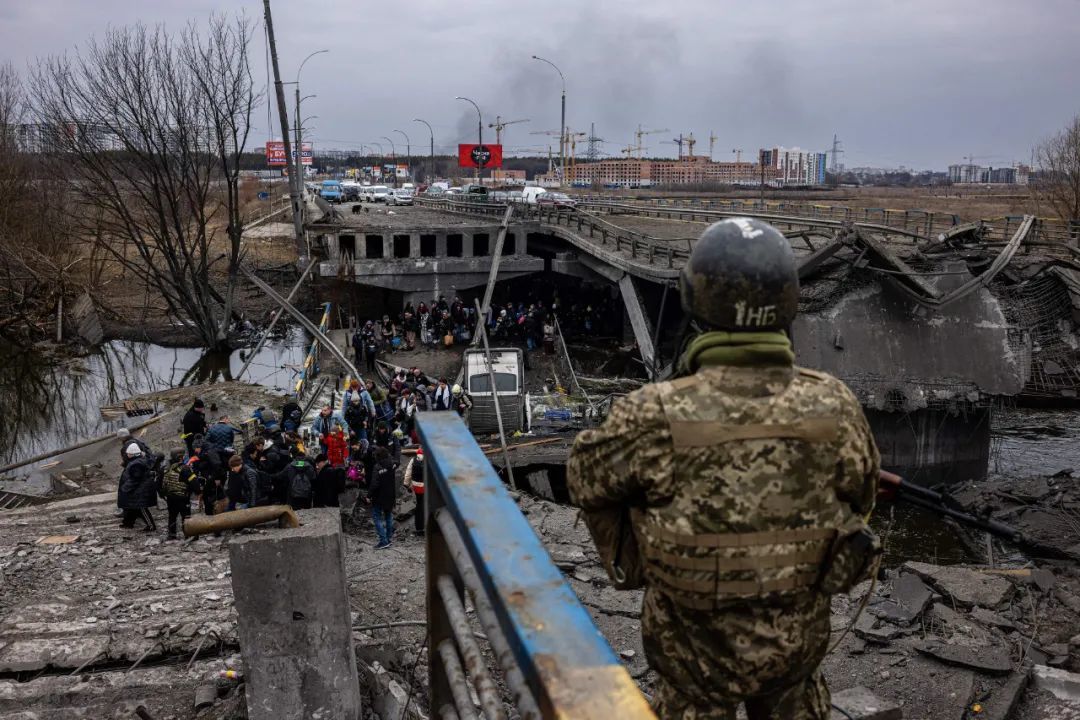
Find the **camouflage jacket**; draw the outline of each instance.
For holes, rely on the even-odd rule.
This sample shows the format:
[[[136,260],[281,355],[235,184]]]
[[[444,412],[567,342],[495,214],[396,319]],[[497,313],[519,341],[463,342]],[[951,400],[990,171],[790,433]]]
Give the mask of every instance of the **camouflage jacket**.
[[[646,386],[616,403],[604,425],[578,435],[568,465],[568,484],[572,500],[586,511],[600,511],[627,504],[644,509],[633,527],[643,546],[646,582],[690,608],[709,609],[724,601],[805,592],[815,584],[822,563],[838,530],[858,524],[873,507],[880,459],[861,406],[842,382],[823,373],[783,366],[757,367],[706,366],[692,376]]]

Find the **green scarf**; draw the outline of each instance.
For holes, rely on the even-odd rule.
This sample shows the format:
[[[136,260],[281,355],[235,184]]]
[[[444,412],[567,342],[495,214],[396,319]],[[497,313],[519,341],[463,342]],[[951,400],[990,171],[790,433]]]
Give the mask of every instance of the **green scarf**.
[[[677,375],[690,375],[703,366],[725,365],[730,366],[790,366],[794,364],[794,355],[790,339],[781,332],[742,332],[711,331],[698,334],[687,343],[678,363]]]

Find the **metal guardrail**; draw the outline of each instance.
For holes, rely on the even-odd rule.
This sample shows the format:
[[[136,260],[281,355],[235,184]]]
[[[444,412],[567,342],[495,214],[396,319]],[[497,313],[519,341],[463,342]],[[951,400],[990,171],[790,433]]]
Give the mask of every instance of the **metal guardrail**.
[[[926,239],[931,239],[962,223],[957,214],[916,209],[856,208],[808,202],[747,199],[639,198],[629,200],[615,200],[606,196],[583,195],[574,197],[581,205],[632,205],[675,210],[710,210],[752,215],[760,217],[764,214],[882,226],[915,234]],[[1054,218],[1038,218],[1028,243],[1040,242],[1055,243],[1076,242],[1080,235],[1080,223],[1070,223]],[[988,231],[987,239],[1004,242],[1010,239],[1025,216],[1021,214],[982,220]]]
[[[318,338],[314,338],[305,359],[299,376],[295,384],[294,391],[297,398],[301,398],[307,381],[313,377],[317,370],[317,359],[319,347],[319,342]],[[324,312],[322,316],[318,327],[319,331],[325,334],[329,328],[331,303],[324,303]]]
[[[675,267],[675,261],[688,259],[690,251],[690,239],[683,239],[687,244],[686,248],[674,247],[681,240],[664,240],[623,228],[590,214],[578,212],[575,208],[548,204],[532,204],[520,203],[515,205],[517,221],[533,221],[575,230],[579,236],[599,241],[601,247],[610,247],[619,252],[628,254],[632,260],[670,268]],[[490,201],[466,201],[424,198],[416,201],[423,206],[446,211],[475,215],[500,216],[505,212],[506,203]]]
[[[477,616],[521,719],[571,718],[589,720],[656,718],[630,675],[594,625],[588,612],[580,603],[460,418],[455,413],[420,413],[417,426],[425,454],[425,481],[427,608],[430,655],[430,705],[433,716],[465,720],[505,720],[508,716],[465,609],[464,594],[468,590]],[[470,695],[470,682],[480,703],[479,716]]]

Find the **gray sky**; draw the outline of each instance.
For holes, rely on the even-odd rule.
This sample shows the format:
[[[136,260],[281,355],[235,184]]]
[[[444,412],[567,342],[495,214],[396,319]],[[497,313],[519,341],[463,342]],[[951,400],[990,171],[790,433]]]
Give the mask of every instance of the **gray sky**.
[[[529,58],[534,53],[557,62],[567,77],[568,126],[586,133],[592,121],[609,154],[632,142],[636,125],[671,130],[647,138],[650,154],[675,154],[675,146],[659,143],[681,133],[695,133],[697,154],[707,153],[710,130],[716,134],[715,159],[733,159],[733,147],[752,155],[760,147],[783,145],[826,152],[836,132],[846,147],[845,164],[942,169],[970,154],[981,164],[1005,165],[1029,159],[1032,146],[1080,111],[1078,87],[1080,3],[1074,0],[873,0],[768,0],[756,3],[725,0],[608,1],[598,0],[415,0],[373,3],[362,0],[275,0],[273,10],[283,76],[291,81],[303,56],[319,48],[331,51],[309,61],[302,75],[302,92],[319,96],[305,102],[303,115],[317,115],[313,138],[320,147],[352,148],[387,135],[405,145],[395,128],[408,132],[416,153],[428,150],[427,129],[411,120],[420,116],[433,124],[437,149],[476,138],[476,112],[454,95],[473,97],[483,109],[486,141],[495,140],[487,125],[496,118],[532,120],[506,129],[506,148],[545,148],[556,139],[529,133],[559,128],[559,80],[553,68]],[[111,25],[164,23],[175,28],[216,11],[244,11],[262,23],[262,3],[255,0],[142,0],[35,0],[0,0],[0,58],[22,67],[39,56],[66,52]],[[260,31],[252,47],[257,78],[265,78],[265,45]],[[267,138],[266,106],[258,113],[256,144]]]

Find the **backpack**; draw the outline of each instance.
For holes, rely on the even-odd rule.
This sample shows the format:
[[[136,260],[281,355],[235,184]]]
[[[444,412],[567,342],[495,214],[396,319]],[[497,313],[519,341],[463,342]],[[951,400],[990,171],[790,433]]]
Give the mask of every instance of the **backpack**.
[[[304,460],[298,460],[293,463],[291,467],[290,480],[288,491],[289,495],[294,497],[303,498],[311,497],[312,493],[311,479],[308,470],[311,466]]]
[[[182,471],[186,466],[182,463],[177,463],[169,467],[165,472],[162,484],[162,491],[164,496],[179,497],[184,497],[188,496],[188,484],[186,480],[181,478]]]

